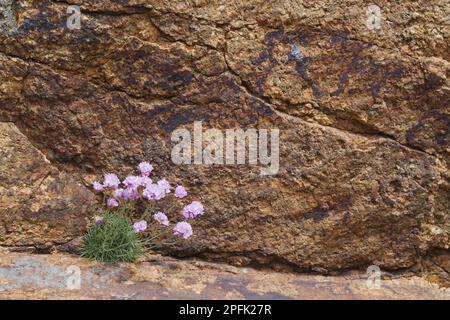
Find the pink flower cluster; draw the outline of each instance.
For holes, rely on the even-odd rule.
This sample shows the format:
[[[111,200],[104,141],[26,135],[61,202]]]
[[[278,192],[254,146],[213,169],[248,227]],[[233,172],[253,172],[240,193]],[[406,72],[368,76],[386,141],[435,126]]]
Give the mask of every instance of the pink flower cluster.
[[[105,174],[103,183],[96,181],[92,184],[95,191],[102,192],[108,196],[106,203],[108,207],[112,208],[117,207],[128,201],[135,201],[139,200],[148,201],[157,201],[162,199],[171,193],[172,188],[169,182],[164,178],[155,182],[149,177],[153,170],[153,166],[147,162],[141,162],[138,166],[139,176],[129,175],[121,182],[117,175],[113,173],[109,173]],[[187,219],[194,219],[198,216],[204,214],[204,207],[199,201],[194,201],[183,208],[183,216]],[[185,221],[181,221],[176,224],[173,230],[173,234],[187,239],[193,234],[191,225]],[[164,226],[169,226],[169,220],[165,213],[158,212],[153,215],[154,220]],[[144,219],[133,224],[133,228],[136,233],[140,233],[147,229],[147,223]],[[183,186],[177,185],[174,191],[174,196],[181,199],[189,195]],[[104,218],[96,216],[95,223],[102,223]]]

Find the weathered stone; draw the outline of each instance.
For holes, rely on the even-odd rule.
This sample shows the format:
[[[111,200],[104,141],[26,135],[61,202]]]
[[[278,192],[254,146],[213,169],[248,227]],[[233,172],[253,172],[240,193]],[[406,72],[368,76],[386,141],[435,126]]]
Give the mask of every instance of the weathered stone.
[[[368,288],[367,283],[367,275],[362,273],[350,273],[340,277],[332,276],[308,275],[233,267],[220,264],[203,262],[196,260],[179,260],[158,256],[150,256],[135,264],[106,265],[93,262],[77,257],[65,255],[43,255],[5,254],[0,256],[0,299],[168,299],[284,299],[439,299],[446,300],[450,299],[449,289],[441,289],[419,277],[406,274],[382,274],[379,288]],[[80,281],[75,280],[78,274]]]
[[[382,8],[382,30],[369,30],[366,25],[367,7],[358,3],[327,1],[194,1],[70,1],[81,5],[82,25],[81,30],[69,30],[65,27],[67,3],[47,1],[20,1],[13,7],[18,28],[13,34],[0,34],[0,120],[14,122],[23,134],[62,171],[91,182],[94,175],[105,170],[116,170],[124,174],[144,158],[156,164],[156,174],[186,184],[192,197],[204,202],[207,214],[195,224],[196,235],[171,253],[186,256],[193,255],[241,264],[288,265],[324,273],[364,267],[374,263],[385,269],[417,268],[437,251],[449,255],[450,238],[448,153],[449,149],[449,62],[447,15],[448,4],[444,1],[435,1],[432,7],[418,3],[385,3]],[[260,176],[258,166],[175,166],[170,159],[170,134],[177,128],[191,128],[195,120],[215,128],[280,128],[280,172],[273,176]]]
[[[87,222],[86,217],[89,207],[93,203],[94,197],[88,190],[65,173],[61,172],[52,165],[41,152],[34,148],[28,140],[13,124],[0,122],[0,245],[16,250],[32,250],[40,252],[45,252],[51,250],[56,245],[64,243],[85,232]]]

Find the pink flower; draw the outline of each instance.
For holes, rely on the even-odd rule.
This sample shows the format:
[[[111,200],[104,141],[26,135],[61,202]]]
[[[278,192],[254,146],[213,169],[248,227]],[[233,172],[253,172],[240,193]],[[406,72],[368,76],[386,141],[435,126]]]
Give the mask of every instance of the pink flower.
[[[123,182],[123,184],[128,188],[132,188],[134,189],[139,187],[141,183],[141,181],[140,177],[134,176],[127,176]]]
[[[115,173],[109,173],[104,175],[104,181],[103,186],[107,188],[116,189],[117,189],[120,183],[120,181]]]
[[[115,190],[114,190],[113,194],[114,198],[118,199],[125,198],[124,195],[125,190],[123,188],[119,188]]]
[[[204,211],[204,207],[203,206],[200,202],[196,201],[193,201],[192,203],[188,205],[183,208],[183,215],[185,218],[192,219],[196,218],[198,215],[202,215]]]
[[[184,221],[177,223],[173,230],[175,236],[181,236],[186,239],[190,237],[193,233],[192,228],[190,224]]]
[[[139,185],[143,187],[145,187],[150,184],[152,184],[152,179],[146,176],[142,176],[140,177],[139,178]]]
[[[183,198],[187,196],[187,192],[185,188],[183,186],[179,185],[178,185],[175,190],[175,197],[179,198]]]
[[[137,233],[145,231],[147,228],[147,222],[144,220],[140,220],[142,221],[135,222],[133,225],[134,232]]]
[[[165,190],[164,190],[159,186],[156,184],[150,184],[148,185],[147,185],[143,192],[143,197],[149,200],[159,200],[163,198],[164,198],[165,194]]]
[[[119,204],[117,200],[113,198],[109,198],[107,201],[107,206],[111,207],[115,207],[119,206]]]
[[[167,226],[169,225],[169,221],[166,215],[162,212],[158,212],[153,215],[153,218],[161,224],[165,226]]]
[[[123,198],[129,200],[136,200],[140,199],[140,194],[138,190],[133,188],[128,188],[123,191]]]
[[[157,182],[157,184],[160,188],[164,190],[165,193],[170,193],[170,189],[171,187],[169,183],[166,179],[162,179]]]
[[[95,191],[102,192],[104,189],[103,185],[100,183],[96,181],[93,182],[93,187]]]
[[[95,216],[94,220],[96,224],[98,224],[102,223],[104,218],[101,216]]]
[[[153,170],[154,169],[152,165],[147,162],[141,162],[138,166],[138,168],[142,176],[149,176],[150,174]]]

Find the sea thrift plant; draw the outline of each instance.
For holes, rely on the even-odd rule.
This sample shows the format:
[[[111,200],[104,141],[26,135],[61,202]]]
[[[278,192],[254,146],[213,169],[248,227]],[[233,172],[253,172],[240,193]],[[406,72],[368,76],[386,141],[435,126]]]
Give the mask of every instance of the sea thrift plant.
[[[81,255],[87,258],[109,263],[118,262],[131,262],[144,253],[145,243],[134,230],[131,224],[131,220],[128,216],[129,213],[127,208],[119,208],[116,212],[112,213],[106,209],[98,212],[99,216],[95,216],[95,223],[89,229],[85,239],[84,244],[81,250]]]
[[[184,221],[180,222],[178,222],[174,228],[174,234],[177,236],[181,236],[186,239],[190,237],[193,233],[192,228],[190,224]]]
[[[112,173],[109,173],[104,175],[104,179],[103,186],[104,188],[117,189],[120,183],[120,181],[116,174]]]
[[[139,170],[142,176],[147,176],[148,178],[149,174],[153,171],[153,166],[147,162],[141,162],[138,167]]]
[[[146,230],[147,228],[147,222],[145,220],[141,220],[141,221],[136,222],[133,224],[133,228],[136,234],[137,233],[142,232]]]
[[[175,197],[179,198],[183,198],[187,196],[187,192],[185,188],[182,186],[178,185],[175,189],[175,194],[174,192]]]
[[[196,201],[195,201],[190,204],[184,207],[183,212],[184,217],[188,219],[195,219],[198,215],[202,215],[204,210],[203,206],[200,202]]]
[[[97,223],[98,225],[98,223],[102,223],[104,219],[102,216],[95,216],[94,220],[96,224]]]
[[[204,206],[198,201],[185,202],[188,193],[185,187],[177,183],[175,189],[168,180],[162,177],[157,178],[153,176],[154,167],[148,162],[141,162],[137,167],[138,174],[130,174],[121,180],[117,174],[113,173],[105,174],[102,182],[98,181],[93,182],[92,187],[98,194],[103,196],[103,208],[98,211],[93,219],[93,223],[86,238],[82,253],[86,257],[98,260],[111,262],[118,261],[131,261],[138,257],[144,251],[140,248],[156,249],[174,245],[181,240],[190,238],[193,234],[193,229],[190,222],[204,214]],[[115,238],[130,242],[111,246],[109,241]],[[126,256],[123,251],[124,247],[132,251]],[[114,232],[122,234],[109,234]],[[114,250],[119,250],[116,255]],[[123,221],[127,221],[126,227]],[[107,255],[103,251],[108,250]]]
[[[153,215],[154,219],[164,226],[168,226],[169,225],[169,221],[167,216],[163,213],[162,212],[158,212]]]
[[[109,198],[107,201],[107,206],[110,207],[115,207],[119,206],[119,204],[117,200],[113,198]]]

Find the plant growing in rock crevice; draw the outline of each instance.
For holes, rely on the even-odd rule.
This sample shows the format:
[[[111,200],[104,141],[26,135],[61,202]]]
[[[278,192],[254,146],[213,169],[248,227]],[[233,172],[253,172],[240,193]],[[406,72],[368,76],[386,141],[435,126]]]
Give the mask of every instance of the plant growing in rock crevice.
[[[129,219],[127,209],[121,209],[114,213],[106,211],[99,213],[103,216],[97,216],[95,224],[90,227],[86,236],[84,245],[81,252],[82,256],[88,258],[104,262],[116,262],[120,261],[129,262],[133,261],[144,252],[144,243],[134,231]]]
[[[194,219],[204,213],[203,205],[199,201],[194,201],[183,207],[181,214],[183,218],[172,225],[166,213],[176,213],[177,204],[170,197],[172,193],[172,187],[166,179],[161,179],[155,182],[149,177],[154,167],[147,162],[141,162],[138,167],[140,175],[129,175],[122,182],[115,173],[105,173],[103,183],[95,181],[93,185],[94,190],[103,194],[103,208],[97,211],[94,221],[85,238],[81,253],[85,257],[106,262],[133,261],[143,253],[145,249],[157,249],[175,244],[177,238],[187,239],[193,235],[192,225],[185,220]],[[178,200],[187,197],[187,190],[182,186],[178,185],[173,191],[173,196]]]

